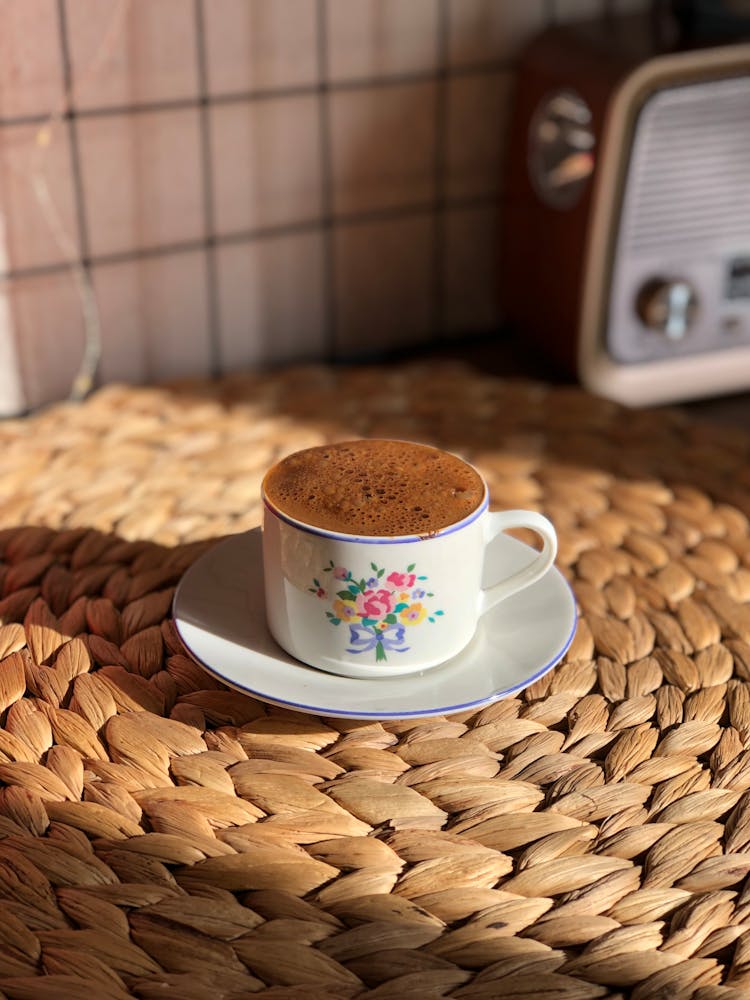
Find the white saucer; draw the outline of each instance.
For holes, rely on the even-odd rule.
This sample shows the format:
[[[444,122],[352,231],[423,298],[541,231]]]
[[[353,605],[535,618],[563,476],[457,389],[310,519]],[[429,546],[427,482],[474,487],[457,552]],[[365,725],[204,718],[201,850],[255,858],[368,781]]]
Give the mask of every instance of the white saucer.
[[[483,617],[473,640],[457,657],[425,672],[392,678],[352,679],[330,674],[300,663],[282,650],[268,632],[265,616],[260,528],[222,541],[195,562],[181,580],[172,603],[175,625],[190,654],[206,671],[235,689],[273,704],[318,715],[359,719],[408,718],[447,714],[487,705],[530,685],[557,664],[571,643],[576,627],[576,604],[568,584],[556,568],[539,581],[498,605]],[[528,563],[535,553],[527,546],[508,535],[499,535],[489,548],[486,570],[492,580],[492,564],[501,559],[507,575]]]

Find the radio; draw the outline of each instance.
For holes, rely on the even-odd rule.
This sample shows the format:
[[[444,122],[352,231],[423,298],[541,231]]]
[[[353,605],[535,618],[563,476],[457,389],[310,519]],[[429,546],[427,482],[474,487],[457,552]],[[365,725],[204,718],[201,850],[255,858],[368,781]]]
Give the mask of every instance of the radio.
[[[503,294],[509,320],[519,333],[543,348],[547,356],[573,371],[589,390],[630,405],[658,404],[750,388],[750,42],[701,46],[665,45],[648,14],[553,27],[536,38],[521,56],[511,130],[503,226]]]

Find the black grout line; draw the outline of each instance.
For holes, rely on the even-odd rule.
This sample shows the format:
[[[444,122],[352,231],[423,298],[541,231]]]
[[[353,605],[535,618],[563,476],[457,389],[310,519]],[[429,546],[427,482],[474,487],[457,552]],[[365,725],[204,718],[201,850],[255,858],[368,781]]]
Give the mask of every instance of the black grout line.
[[[0,272],[0,283],[6,283],[20,279],[28,279],[55,275],[70,272],[71,264],[69,261],[61,262],[28,266],[14,269],[10,269]]]
[[[90,263],[92,267],[110,266],[144,260],[154,259],[177,254],[204,251],[209,247],[210,243],[207,238],[199,238],[194,240],[188,240],[171,244],[163,244],[151,247],[141,247],[137,249],[101,254],[91,258]]]
[[[446,220],[445,213],[449,117],[449,84],[448,71],[450,32],[450,13],[448,0],[437,0],[438,21],[436,47],[436,62],[438,69],[436,92],[434,125],[435,131],[434,164],[435,207],[433,223],[431,326],[431,335],[439,340],[443,336],[445,325]]]
[[[332,361],[337,353],[336,276],[336,267],[334,231],[333,200],[332,134],[330,108],[330,92],[328,82],[328,40],[326,0],[317,0],[316,9],[318,92],[319,149],[321,178],[321,219],[322,241],[324,331],[327,360]]]
[[[86,266],[90,268],[110,266],[142,260],[159,258],[173,254],[200,252],[212,247],[232,246],[324,231],[325,224],[321,217],[287,224],[239,231],[204,238],[91,256],[85,259]],[[397,221],[435,212],[438,206],[434,200],[394,207],[351,213],[330,214],[330,227],[349,227],[385,221]],[[487,193],[477,195],[443,199],[442,211],[457,211],[496,206],[504,200],[499,194]],[[5,282],[18,279],[40,277],[70,271],[70,262],[52,263],[0,272],[0,281]]]
[[[200,104],[199,119],[201,170],[204,224],[206,236],[205,262],[206,268],[209,343],[212,373],[215,377],[221,374],[223,368],[220,332],[220,311],[218,291],[218,279],[215,244],[215,214],[213,194],[213,171],[208,88],[208,78],[203,0],[194,0],[197,69],[200,92]]]
[[[223,94],[209,94],[205,91],[198,95],[168,100],[93,108],[70,108],[61,117],[68,119],[109,117],[133,114],[144,114],[196,109],[205,105],[214,106],[307,96],[315,96],[322,93],[367,90],[433,82],[441,78],[443,70],[437,73],[433,71],[414,72],[383,77],[374,77],[328,82],[322,77],[320,83],[267,89],[241,91]],[[512,63],[507,60],[492,60],[455,67],[445,67],[447,77],[470,77],[512,70]],[[39,125],[49,120],[50,115],[42,113],[0,117],[0,128],[27,125]]]
[[[335,92],[343,92],[360,90],[377,89],[433,82],[444,74],[453,77],[470,77],[512,70],[515,64],[509,59],[483,61],[450,67],[446,61],[445,69],[416,71],[379,77],[365,77],[340,80],[327,84],[325,89]]]
[[[76,108],[68,112],[71,117],[86,119],[115,117],[125,115],[134,115],[186,110],[193,110],[201,106],[201,95],[189,97],[139,103],[135,103],[128,105],[113,105],[108,107]]]
[[[27,114],[4,117],[0,115],[0,128],[5,127],[13,127],[35,125],[40,125],[50,121],[50,113],[41,113],[39,114]]]
[[[322,231],[325,226],[321,217],[278,225],[246,230],[240,230],[216,236],[216,244],[222,246],[230,246],[244,243],[259,242],[291,236],[306,235]]]

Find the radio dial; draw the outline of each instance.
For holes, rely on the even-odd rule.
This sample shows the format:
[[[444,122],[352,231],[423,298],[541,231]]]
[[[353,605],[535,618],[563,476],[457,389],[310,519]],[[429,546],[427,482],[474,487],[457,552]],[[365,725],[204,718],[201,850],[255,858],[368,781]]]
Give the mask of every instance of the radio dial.
[[[698,298],[690,283],[683,279],[658,278],[649,281],[640,288],[636,301],[636,311],[642,323],[650,329],[662,333],[671,340],[680,340],[686,335],[695,317],[698,306]]]

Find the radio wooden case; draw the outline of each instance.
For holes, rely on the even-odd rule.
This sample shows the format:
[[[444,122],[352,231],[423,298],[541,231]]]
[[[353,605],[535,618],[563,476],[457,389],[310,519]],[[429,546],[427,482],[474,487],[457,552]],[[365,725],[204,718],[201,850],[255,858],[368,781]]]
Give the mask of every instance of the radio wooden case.
[[[634,17],[550,28],[529,45],[521,60],[511,128],[504,209],[501,271],[504,305],[518,334],[579,377],[590,390],[631,405],[653,404],[750,388],[750,44],[742,42],[704,48],[668,48],[657,43],[648,18]]]

